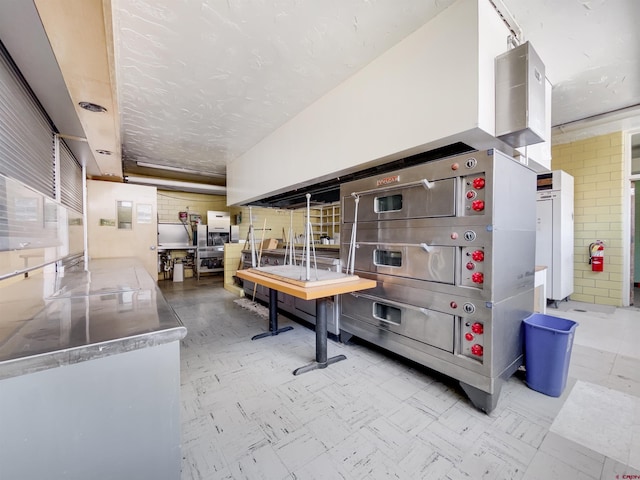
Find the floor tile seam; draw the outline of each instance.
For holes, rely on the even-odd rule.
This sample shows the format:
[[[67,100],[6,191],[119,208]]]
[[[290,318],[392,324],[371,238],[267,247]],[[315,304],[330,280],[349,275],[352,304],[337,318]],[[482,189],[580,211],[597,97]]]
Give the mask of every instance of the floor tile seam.
[[[561,438],[564,441],[578,446],[580,448],[573,448],[572,450],[579,455],[586,455],[595,461],[599,461],[596,456],[602,457],[602,465],[601,472],[594,478],[599,479],[602,473],[602,468],[603,468],[607,458],[617,461],[607,455],[579,442],[567,437],[556,431],[549,431],[545,437],[545,441],[548,435],[554,435]],[[559,460],[566,465],[567,465],[575,469],[577,468],[567,463],[564,456],[556,455],[556,451],[543,449],[541,444],[540,451],[543,451],[554,458]],[[589,472],[585,474],[592,476]],[[584,454],[581,450],[587,451]],[[584,473],[583,471],[578,469],[580,471]]]
[[[611,460],[615,461],[629,465],[630,457],[631,459],[632,449],[630,445],[628,453],[625,455],[626,459],[624,460],[619,460],[608,456],[605,452],[601,452],[593,449],[593,448],[582,443],[576,440],[566,437],[557,431],[554,430],[553,433],[563,438],[568,441],[575,443],[586,449],[596,453],[606,458],[611,458]],[[612,390],[626,396],[632,397],[632,402],[637,405],[636,398],[640,401],[640,396],[637,396],[625,391],[620,390],[609,385],[602,385],[592,382],[585,380],[579,380],[583,383],[589,385],[595,385],[607,389]]]
[[[424,448],[432,450],[433,454],[432,456],[440,457],[444,458],[449,461],[452,465],[451,469],[449,469],[445,475],[456,467],[456,464],[445,456],[435,451],[426,443],[421,439],[416,437],[415,441],[420,443]],[[406,454],[401,458],[395,462],[399,469],[405,474],[407,479],[414,478],[416,477],[412,477],[413,473],[400,465],[410,454],[411,452],[409,449]],[[420,477],[423,478],[429,478],[427,477]]]
[[[527,464],[523,463],[512,457],[509,459],[500,456],[498,452],[487,450],[486,454],[487,453],[493,457],[501,461],[500,470],[508,469],[510,467],[516,467],[524,474],[537,454],[537,449]],[[465,461],[469,459],[469,457],[475,457],[480,458],[476,451],[470,451],[465,453],[459,463],[454,467],[459,469],[460,472],[467,473],[462,470],[461,471],[459,467],[465,463]]]
[[[547,422],[539,416],[526,416],[525,413],[513,408],[511,405],[504,410],[503,414],[507,412],[507,411],[514,414],[523,419],[545,430],[545,432],[549,432],[550,427],[553,421]],[[491,423],[493,427],[499,421],[502,416],[497,417],[495,422]]]
[[[617,392],[625,394],[640,399],[640,388],[637,394],[623,389],[619,386],[615,384],[609,382],[605,384],[593,381],[585,380],[580,380],[590,383],[604,387],[608,388]],[[632,379],[628,379],[614,374],[610,374],[603,381],[611,380],[615,380],[630,381],[636,383],[640,386],[640,382],[636,381]]]
[[[529,470],[532,466],[533,463],[539,455],[543,455],[546,459],[551,460],[558,463],[563,465],[566,469],[571,470],[577,474],[583,474],[587,478],[598,480],[602,477],[602,469],[599,476],[595,477],[591,475],[587,474],[562,460],[562,459],[552,455],[548,451],[538,450],[528,466],[525,472],[524,477],[526,477]],[[602,480],[613,480],[608,478]],[[540,478],[539,476],[534,478]],[[604,467],[604,461],[603,464]]]
[[[498,454],[501,446],[505,446],[505,457],[521,465],[526,467],[533,459],[539,448],[504,431],[492,425],[491,425],[481,433],[477,439],[473,440],[473,446],[480,445],[483,440],[496,448],[492,451]],[[529,460],[524,462],[520,461],[520,454],[526,457],[530,456]],[[517,448],[517,455],[512,452]]]
[[[222,451],[222,455],[227,465],[227,468],[232,475],[234,474],[234,467],[238,467],[242,473],[241,463],[246,459],[250,459],[254,461],[253,455],[255,451],[263,448],[268,447],[272,449],[273,453],[279,459],[284,469],[288,472],[286,476],[281,479],[286,480],[291,474],[291,472],[287,466],[281,461],[271,443],[268,438],[263,439],[266,443],[262,445],[255,449],[251,449],[247,450],[244,454],[236,458],[232,456],[227,456],[225,452],[226,451]]]
[[[589,344],[581,343],[574,339],[574,345],[580,346],[582,348],[586,348],[591,350],[605,352],[614,355],[614,358],[612,362],[612,366],[610,368],[608,373],[611,374],[612,369],[616,359],[620,355],[619,348],[614,350],[601,347],[597,348]]]
[[[574,345],[579,345],[580,347],[593,349],[594,350],[598,350],[603,352],[610,353],[616,355],[619,353],[619,348],[611,349],[613,348],[607,348],[603,346],[596,347],[590,342],[583,342],[579,340],[580,339],[574,337],[574,342],[573,340]]]
[[[358,436],[362,437],[358,429],[341,442],[329,449],[325,452],[339,465],[345,470],[350,477],[357,478],[367,478],[360,475],[353,475],[355,469],[349,468],[346,463],[344,458],[339,455],[338,447],[342,445],[345,441],[351,437]],[[373,448],[373,456],[383,456],[387,458],[390,462],[392,460],[382,451],[374,445]]]
[[[281,457],[279,453],[279,449],[277,448],[276,444],[272,444],[274,452],[279,459],[289,472],[289,475],[293,475],[295,471],[300,469],[314,461],[325,453],[329,452],[326,450],[315,455],[304,464],[299,466],[294,470],[290,469],[287,462]],[[318,440],[319,443],[322,444],[324,449],[324,444]]]

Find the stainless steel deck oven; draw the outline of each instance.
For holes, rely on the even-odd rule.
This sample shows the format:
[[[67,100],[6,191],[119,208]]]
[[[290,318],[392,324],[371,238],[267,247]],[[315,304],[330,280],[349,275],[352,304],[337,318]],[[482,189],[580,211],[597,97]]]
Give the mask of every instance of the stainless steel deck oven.
[[[387,174],[346,183],[341,186],[342,211],[341,258],[343,267],[348,267],[351,235],[355,225],[356,234],[352,264],[357,275],[377,280],[377,287],[369,291],[342,296],[340,323],[341,337],[346,340],[354,335],[458,380],[475,406],[488,413],[495,408],[502,384],[522,363],[521,321],[532,312],[533,303],[535,243],[536,173],[496,149],[440,159]]]

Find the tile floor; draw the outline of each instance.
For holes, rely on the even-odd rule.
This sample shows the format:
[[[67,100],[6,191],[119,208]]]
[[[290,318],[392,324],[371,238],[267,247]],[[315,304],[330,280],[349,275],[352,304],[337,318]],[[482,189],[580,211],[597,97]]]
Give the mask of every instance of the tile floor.
[[[181,283],[159,282],[164,294],[189,331],[182,345],[182,424],[183,480],[242,479],[508,479],[608,479],[640,478],[640,350],[636,346],[640,325],[640,310],[611,308],[565,301],[547,313],[578,321],[567,388],[560,399],[534,392],[525,385],[520,371],[503,388],[497,408],[489,416],[474,409],[456,382],[360,343],[345,345],[329,341],[329,355],[344,354],[349,358],[328,368],[293,377],[292,370],[314,359],[315,333],[280,314],[280,326],[294,325],[294,331],[252,342],[250,337],[267,329],[267,322],[255,313],[237,306],[234,296],[222,288],[222,277],[210,276],[198,282],[190,278]]]

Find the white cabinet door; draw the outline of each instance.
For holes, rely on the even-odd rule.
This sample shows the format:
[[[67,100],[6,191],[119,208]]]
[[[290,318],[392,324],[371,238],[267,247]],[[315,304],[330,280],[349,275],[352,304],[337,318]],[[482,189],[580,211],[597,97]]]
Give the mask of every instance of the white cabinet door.
[[[536,237],[536,250],[535,261],[536,265],[547,267],[547,294],[552,291],[553,286],[552,281],[553,277],[552,273],[553,257],[553,199],[537,200],[537,214]]]

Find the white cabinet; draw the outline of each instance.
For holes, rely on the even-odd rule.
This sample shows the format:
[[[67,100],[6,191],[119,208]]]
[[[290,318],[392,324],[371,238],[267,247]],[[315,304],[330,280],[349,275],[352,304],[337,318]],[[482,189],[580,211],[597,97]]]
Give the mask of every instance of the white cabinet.
[[[537,210],[536,254],[536,265],[547,267],[546,291],[548,300],[559,301],[567,298],[573,293],[574,273],[574,221],[573,217],[574,197],[574,180],[572,176],[563,171],[558,170],[547,174],[538,175]]]

